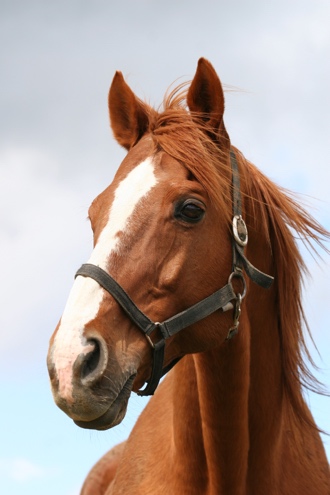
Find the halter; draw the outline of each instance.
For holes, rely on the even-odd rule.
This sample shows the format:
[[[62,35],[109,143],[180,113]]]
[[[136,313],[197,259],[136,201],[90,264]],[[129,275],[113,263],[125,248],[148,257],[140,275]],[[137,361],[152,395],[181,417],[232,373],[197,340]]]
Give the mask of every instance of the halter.
[[[91,277],[102,287],[109,292],[136,326],[144,333],[153,350],[153,364],[151,376],[144,389],[138,391],[139,396],[153,395],[161,379],[181,358],[174,359],[167,367],[163,367],[165,346],[166,340],[187,327],[205,318],[218,310],[224,312],[234,308],[234,318],[233,325],[229,330],[226,340],[231,339],[238,331],[241,303],[246,294],[246,285],[243,273],[243,268],[252,281],[264,288],[269,288],[273,282],[273,278],[254,267],[246,258],[244,254],[244,249],[248,241],[248,234],[246,225],[242,217],[242,207],[239,172],[235,154],[232,149],[230,153],[232,172],[233,200],[233,237],[232,241],[233,253],[233,262],[232,271],[225,286],[189,308],[173,316],[162,322],[153,322],[140,310],[121,286],[106,272],[98,266],[91,264],[83,264],[75,276]],[[243,288],[242,293],[235,293],[232,282],[235,278],[240,280]],[[159,341],[153,342],[151,336],[156,330],[161,337]]]

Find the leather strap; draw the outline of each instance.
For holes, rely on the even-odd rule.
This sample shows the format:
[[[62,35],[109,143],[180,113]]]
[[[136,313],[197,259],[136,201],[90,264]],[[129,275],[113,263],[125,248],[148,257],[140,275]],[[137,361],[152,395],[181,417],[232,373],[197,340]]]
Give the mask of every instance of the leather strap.
[[[106,272],[101,268],[92,264],[83,264],[77,271],[75,276],[81,276],[88,277],[93,279],[108,292],[111,294],[127,315],[147,337],[153,348],[153,365],[151,377],[145,389],[139,391],[139,395],[149,395],[153,394],[161,378],[174,364],[170,364],[163,373],[163,367],[165,344],[165,340],[174,335],[183,329],[201,320],[218,310],[225,312],[233,307],[231,301],[235,300],[236,296],[231,283],[229,283],[211,295],[187,309],[175,315],[160,323],[152,321],[140,310],[122,287]],[[151,341],[150,335],[158,328],[162,336],[161,340],[155,343]]]
[[[141,330],[148,335],[155,329],[155,324],[139,309],[121,286],[106,272],[98,266],[91,264],[83,264],[76,273],[75,277],[80,276],[90,277],[100,284],[106,291],[110,293],[130,318],[139,328]]]
[[[167,339],[187,327],[203,319],[218,310],[225,311],[232,308],[231,301],[236,299],[236,295],[234,291],[231,282],[211,295],[187,309],[169,318],[162,323],[154,322],[151,320],[138,308],[130,297],[120,285],[106,272],[98,266],[91,264],[83,264],[76,273],[76,277],[81,276],[89,277],[95,280],[106,290],[110,293],[130,318],[146,335],[150,336],[157,327],[160,331],[163,338]]]
[[[235,153],[232,148],[230,151],[230,157],[232,173],[232,184],[233,206],[233,216],[240,216],[242,213],[242,203],[240,189],[240,177]]]
[[[234,219],[238,225],[237,234],[233,233],[233,272],[242,272],[244,267],[246,273],[253,282],[264,288],[269,288],[272,284],[274,279],[275,278],[262,272],[252,265],[245,256],[244,251],[244,243],[246,246],[248,239],[248,232],[244,221],[242,218],[242,205],[240,189],[240,179],[237,161],[236,159],[235,152],[231,149],[230,153],[232,172],[233,204],[233,211]]]
[[[238,255],[238,258],[242,263],[245,271],[251,280],[263,288],[267,289],[273,284],[274,277],[266,274],[259,270],[250,263],[245,256],[243,248],[236,243],[235,244],[235,249]]]

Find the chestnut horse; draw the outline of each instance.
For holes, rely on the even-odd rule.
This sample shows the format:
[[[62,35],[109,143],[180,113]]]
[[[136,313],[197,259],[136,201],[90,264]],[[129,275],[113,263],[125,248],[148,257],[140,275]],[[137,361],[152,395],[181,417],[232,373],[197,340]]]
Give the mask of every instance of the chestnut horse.
[[[128,151],[110,186],[93,201],[88,213],[94,234],[94,248],[88,263],[79,269],[63,315],[50,341],[48,365],[55,402],[79,427],[103,430],[115,426],[123,419],[131,392],[154,395],[139,418],[127,441],[113,449],[100,460],[88,475],[82,490],[82,495],[248,495],[330,495],[329,467],[319,433],[303,397],[303,385],[319,391],[319,385],[309,371],[302,355],[307,351],[302,331],[304,320],[301,296],[301,278],[305,268],[293,234],[309,242],[329,239],[329,234],[288,194],[269,180],[236,149],[231,146],[223,121],[224,99],[221,83],[211,64],[200,58],[196,73],[187,90],[182,85],[165,98],[163,111],[158,112],[139,100],[125,82],[120,71],[115,74],[109,93],[109,111],[114,136]],[[171,368],[170,372],[157,388],[160,378]]]

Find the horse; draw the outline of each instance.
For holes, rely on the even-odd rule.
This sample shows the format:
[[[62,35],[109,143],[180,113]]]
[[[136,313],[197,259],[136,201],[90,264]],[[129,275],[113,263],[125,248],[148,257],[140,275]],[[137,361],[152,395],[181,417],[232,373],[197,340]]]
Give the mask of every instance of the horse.
[[[114,138],[128,151],[111,184],[90,204],[89,217],[94,236],[94,247],[89,261],[78,270],[63,315],[50,340],[47,362],[54,401],[79,427],[100,430],[112,428],[123,420],[131,392],[152,396],[136,423],[127,441],[113,448],[92,468],[83,485],[81,495],[189,495],[325,495],[330,493],[329,467],[320,435],[303,395],[304,387],[319,392],[321,386],[310,370],[310,357],[304,335],[305,321],[301,293],[302,277],[306,269],[296,241],[297,236],[313,247],[318,243],[324,246],[330,235],[299,203],[295,196],[273,183],[232,145],[224,124],[224,93],[219,77],[210,62],[201,57],[192,81],[167,93],[161,109],[156,110],[138,98],[125,81],[121,72],[116,72],[109,91],[109,112]]]

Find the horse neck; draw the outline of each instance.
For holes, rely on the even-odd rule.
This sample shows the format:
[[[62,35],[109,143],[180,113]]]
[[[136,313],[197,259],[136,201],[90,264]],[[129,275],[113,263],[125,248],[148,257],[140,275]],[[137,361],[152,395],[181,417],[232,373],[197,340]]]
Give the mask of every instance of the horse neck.
[[[313,421],[303,399],[298,381],[292,384],[295,389],[295,398],[311,419],[310,426],[302,421],[290,398],[284,385],[283,356],[279,317],[279,311],[286,311],[285,306],[278,307],[278,279],[267,291],[248,280],[248,292],[242,304],[239,332],[233,339],[204,352],[188,356],[173,370],[173,435],[175,447],[174,465],[187,467],[181,473],[194,472],[193,481],[203,487],[195,492],[211,495],[260,495],[266,493],[313,493],[314,486],[324,487],[318,493],[328,493],[328,467],[319,436],[312,425]],[[270,241],[273,236],[271,227],[268,235],[262,231],[256,219],[260,218],[257,201],[254,209],[249,208],[243,213],[246,219],[253,220],[249,233],[249,243],[246,249],[246,255],[250,262],[265,273],[274,274],[274,269]],[[208,328],[210,322],[201,320],[202,334],[208,335],[209,331],[215,332],[223,327],[225,315],[219,315],[218,325],[212,329]],[[309,450],[306,457],[306,444]]]
[[[181,409],[181,414],[175,413],[174,427],[177,431],[177,447],[184,455],[189,447],[185,439],[189,437],[189,444],[194,446],[194,453],[198,452],[199,464],[205,468],[204,479],[210,494],[245,494],[247,485],[252,485],[257,478],[260,486],[253,493],[259,493],[262,486],[261,477],[268,481],[275,479],[280,466],[279,454],[283,421],[283,403],[281,383],[280,348],[277,328],[274,299],[273,294],[260,292],[258,288],[250,287],[249,300],[244,301],[239,332],[234,338],[215,349],[188,357],[190,372],[195,385],[186,387],[182,380],[182,369],[176,383],[177,404],[173,410]],[[262,314],[257,309],[261,304],[263,309]],[[187,436],[181,433],[187,429]]]

